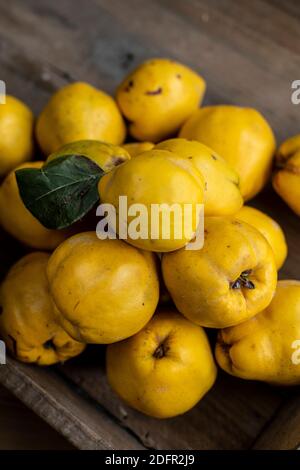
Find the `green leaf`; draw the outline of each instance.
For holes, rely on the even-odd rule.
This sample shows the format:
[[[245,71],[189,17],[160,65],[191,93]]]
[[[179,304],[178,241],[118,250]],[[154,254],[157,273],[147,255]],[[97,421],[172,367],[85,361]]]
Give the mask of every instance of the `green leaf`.
[[[82,155],[66,155],[51,161],[41,169],[25,168],[16,171],[16,177],[20,195],[27,209],[46,227],[50,229],[59,229],[66,228],[82,218],[94,205],[99,199],[98,188],[97,188],[99,180],[104,173],[102,169],[90,159]]]

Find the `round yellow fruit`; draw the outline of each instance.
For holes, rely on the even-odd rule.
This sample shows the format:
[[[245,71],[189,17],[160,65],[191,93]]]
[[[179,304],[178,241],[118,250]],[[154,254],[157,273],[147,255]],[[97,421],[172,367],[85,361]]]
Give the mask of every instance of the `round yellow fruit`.
[[[108,346],[107,351],[107,370],[108,380],[113,390],[130,406],[148,415],[158,418],[168,418],[184,413],[193,407],[213,385],[216,377],[217,371],[207,338],[203,329],[185,319],[174,310],[169,309],[157,313],[143,330],[127,340]]]
[[[178,310],[190,320],[202,326],[216,328],[221,328],[238,324],[255,315],[263,309],[270,303],[276,289],[277,274],[273,251],[268,242],[255,228],[243,222],[231,217],[211,217],[205,219],[204,247],[199,250],[188,250],[182,249],[173,253],[164,254],[162,261],[162,271],[166,286]]]
[[[0,177],[4,176],[10,171],[17,166],[33,157],[33,129],[34,117],[30,109],[21,101],[7,94],[5,104],[0,104]]]
[[[21,165],[16,168],[7,175],[0,187],[0,224],[8,233],[21,242],[35,249],[48,250],[52,250],[70,235],[70,231],[66,230],[50,230],[43,226],[30,212],[25,206],[20,196],[15,174],[15,171],[23,168],[41,168],[45,162],[37,161],[35,162],[28,162]]]
[[[140,248],[152,251],[173,251],[186,245],[193,237],[198,225],[200,206],[204,198],[204,182],[203,177],[192,162],[166,150],[158,150],[154,149],[143,153],[115,169],[101,178],[98,188],[101,202],[112,204],[120,215],[120,196],[127,197],[127,205],[134,209],[134,204],[138,204],[137,215],[141,211],[140,204],[144,210],[141,214],[146,231],[139,236],[132,233],[136,217],[130,213],[124,223],[127,229],[127,242]],[[191,210],[191,223],[184,227],[185,221],[189,221],[188,216],[185,216],[184,207],[186,203]],[[175,203],[178,217],[170,215],[170,222],[166,219],[172,208]],[[152,211],[163,204],[157,218]],[[164,230],[163,220],[166,220],[166,230]]]
[[[277,169],[274,174],[273,179],[273,186],[275,190],[295,213],[300,217],[300,135],[295,136],[286,140],[279,148],[276,158]]]
[[[95,140],[83,140],[67,144],[61,147],[55,152],[49,155],[46,162],[47,163],[61,157],[71,155],[79,155],[90,159],[106,172],[130,159],[130,155],[126,149],[120,146],[115,145]]]
[[[53,253],[48,264],[48,277],[52,296],[60,313],[60,322],[67,332],[76,339],[83,342],[104,344],[122,340],[138,332],[151,318],[156,308],[159,297],[159,284],[156,263],[153,253],[141,251],[117,239],[99,240],[94,232],[85,232],[74,236],[62,243]]]
[[[259,210],[249,206],[243,206],[240,211],[236,213],[235,217],[255,227],[258,231],[262,233],[269,243],[273,250],[274,255],[277,269],[281,268],[287,256],[287,245],[284,233],[281,227],[276,221],[266,214]]]
[[[0,325],[0,334],[12,354],[20,361],[45,365],[50,365],[58,362],[62,362],[81,353],[86,345],[73,340],[59,325],[56,318],[56,309],[50,296],[46,272],[49,255],[42,252],[35,252],[21,258],[9,271],[0,288],[0,302],[1,306]]]
[[[227,162],[208,147],[195,140],[191,140],[176,138],[178,139],[172,139],[162,142],[155,147],[157,149],[167,150],[175,153],[181,157],[192,161],[204,177],[205,183],[204,204],[206,216],[213,216],[232,215],[241,208],[243,201],[239,187],[239,178],[236,172],[231,168]]]
[[[154,147],[154,144],[150,142],[131,142],[133,143],[128,143],[123,145],[123,148],[130,154],[131,158],[135,157],[144,152],[150,150]]]
[[[136,140],[157,142],[175,133],[185,121],[198,107],[202,100],[206,86],[204,79],[189,68],[172,60],[159,58],[149,60],[143,63],[128,76],[124,80],[118,88],[116,96],[120,108],[123,114],[129,122],[129,132]]]
[[[238,174],[240,178],[240,187],[244,200],[248,200],[255,196],[264,186],[269,176],[271,168],[272,160],[276,146],[275,138],[271,128],[262,115],[256,109],[227,105],[217,105],[202,108],[196,111],[187,121],[182,128],[179,135],[181,137],[198,140],[220,154],[231,166]]]
[[[114,100],[107,94],[86,83],[77,82],[65,86],[57,91],[50,99],[38,118],[36,129],[36,135],[40,146],[45,155],[49,155],[59,149],[62,145],[76,141],[88,139],[98,140],[118,145],[124,141],[126,131],[123,119]]]
[[[228,373],[244,379],[259,380],[278,385],[300,385],[300,281],[286,280],[278,282],[275,296],[269,306],[253,318],[239,325],[229,328],[220,331],[216,348],[216,357],[220,366]]]

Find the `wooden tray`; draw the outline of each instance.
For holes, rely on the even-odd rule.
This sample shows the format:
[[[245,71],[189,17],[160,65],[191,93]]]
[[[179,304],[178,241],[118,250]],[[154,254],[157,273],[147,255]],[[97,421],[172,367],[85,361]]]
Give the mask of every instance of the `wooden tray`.
[[[56,2],[49,0],[15,0],[9,3],[0,0],[0,79],[6,81],[8,92],[24,99],[37,113],[55,88],[73,80],[85,80],[111,92],[128,69],[148,57],[157,56],[172,57],[190,65],[203,74],[209,83],[205,103],[231,103],[253,106],[263,112],[272,124],[279,141],[300,131],[299,119],[300,108],[291,103],[291,82],[299,77],[300,57],[299,2],[279,0],[232,1],[228,0],[144,0],[89,0],[77,0],[75,9],[71,0]],[[198,406],[182,417],[161,421],[148,418],[124,406],[108,387],[104,372],[104,347],[89,347],[83,356],[62,366],[44,369],[19,363],[9,358],[6,366],[0,366],[0,381],[25,403],[80,449],[244,449],[248,448],[275,449],[297,448],[300,444],[300,400],[297,389],[278,389],[262,384],[235,379],[220,372],[216,385]],[[288,260],[280,274],[281,278],[300,278],[299,220],[268,187],[253,203],[277,219],[285,228],[290,252]],[[24,249],[1,232],[1,276],[6,272],[10,264],[24,253]]]

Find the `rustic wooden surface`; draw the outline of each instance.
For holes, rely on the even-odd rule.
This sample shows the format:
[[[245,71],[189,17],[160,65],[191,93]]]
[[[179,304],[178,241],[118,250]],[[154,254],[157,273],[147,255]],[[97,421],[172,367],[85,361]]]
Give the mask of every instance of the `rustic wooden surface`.
[[[0,450],[51,450],[55,449],[62,450],[72,450],[73,446],[44,421],[26,406],[4,387],[0,385]]]
[[[58,87],[73,80],[84,80],[113,93],[117,84],[126,72],[144,59],[155,56],[173,57],[191,66],[206,78],[208,85],[205,103],[229,103],[253,106],[263,112],[273,127],[279,141],[300,131],[299,108],[291,103],[291,81],[299,79],[300,61],[300,3],[296,0],[165,0],[72,0],[54,2],[50,0],[13,0],[9,2],[0,0],[0,79],[6,80],[8,93],[18,96],[26,102],[38,113],[51,93]],[[216,386],[198,406],[185,416],[165,421],[150,419],[122,405],[109,388],[105,379],[103,361],[103,348],[90,348],[81,358],[58,368],[44,369],[22,365],[10,359],[7,366],[0,366],[0,381],[17,396],[79,448],[182,448],[205,449],[272,448],[295,448],[300,446],[300,421],[298,389],[284,390],[273,388],[263,384],[245,382],[220,374]],[[271,214],[284,226],[289,244],[290,255],[279,277],[300,277],[299,221],[269,187],[252,203]],[[1,255],[0,275],[4,274],[10,264],[21,255],[23,249],[1,232]]]
[[[132,436],[123,429],[102,410],[88,399],[83,397],[74,387],[70,387],[67,382],[52,370],[42,369],[27,366],[9,358],[8,363],[0,369],[1,382],[28,406],[34,410],[39,416],[54,425],[56,429],[62,431],[66,438],[78,448],[83,449],[101,450],[106,449],[142,449],[142,445]]]
[[[284,397],[263,385],[234,380],[220,372],[218,380],[212,391],[191,411],[182,416],[166,420],[159,421],[145,416],[124,405],[110,389],[107,383],[103,366],[100,360],[98,352],[94,351],[74,364],[67,364],[61,368],[63,372],[116,418],[122,425],[131,429],[141,440],[145,447],[160,449],[219,449],[234,449],[251,447],[253,442],[265,424],[272,416],[275,410],[280,407]]]

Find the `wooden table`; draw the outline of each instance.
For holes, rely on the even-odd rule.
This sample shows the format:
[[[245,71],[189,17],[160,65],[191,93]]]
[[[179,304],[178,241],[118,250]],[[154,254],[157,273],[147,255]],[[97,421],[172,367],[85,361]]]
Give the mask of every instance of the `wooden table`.
[[[264,113],[272,125],[279,141],[300,131],[300,107],[291,103],[291,81],[300,78],[300,4],[295,0],[151,0],[62,0],[55,2],[48,0],[0,0],[0,79],[6,80],[8,93],[18,96],[26,102],[38,113],[51,93],[63,84],[76,80],[84,80],[113,93],[118,83],[127,71],[144,59],[155,56],[173,57],[189,65],[204,75],[208,83],[205,103],[231,103],[255,107]],[[159,449],[221,449],[262,448],[275,449],[294,448],[300,446],[300,400],[297,388],[285,390],[239,380],[220,373],[216,385],[200,404],[185,416],[163,421],[147,418],[123,405],[107,386],[103,366],[103,347],[92,347],[80,358],[57,368],[44,369],[23,365],[9,358],[7,366],[0,366],[0,382],[80,449],[136,449],[148,447]],[[285,227],[291,255],[279,276],[300,278],[299,220],[268,187],[253,203],[274,216]],[[13,260],[19,257],[23,249],[1,233],[1,274],[5,272]]]

